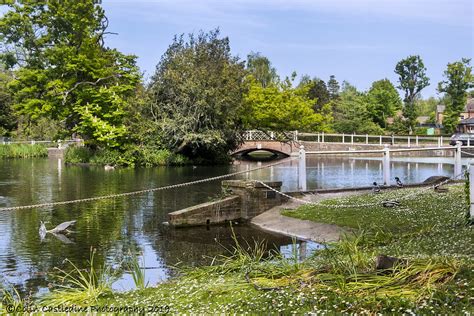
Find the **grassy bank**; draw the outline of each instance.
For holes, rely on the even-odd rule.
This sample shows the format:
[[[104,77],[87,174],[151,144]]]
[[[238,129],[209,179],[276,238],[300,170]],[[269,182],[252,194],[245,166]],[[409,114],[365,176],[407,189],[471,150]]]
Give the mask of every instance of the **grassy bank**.
[[[181,155],[175,154],[165,149],[146,147],[134,146],[123,149],[125,150],[103,149],[99,149],[93,150],[87,147],[70,147],[66,150],[65,157],[65,163],[87,163],[97,165],[128,166],[142,166],[146,167],[172,165],[181,165],[190,164],[187,158]]]
[[[344,237],[342,241],[329,245],[301,263],[295,258],[282,258],[276,252],[269,256],[265,254],[262,243],[256,243],[249,246],[236,245],[229,256],[216,258],[214,265],[207,267],[179,269],[180,276],[168,282],[159,285],[125,293],[114,293],[103,286],[86,284],[90,277],[84,276],[85,286],[77,286],[62,292],[56,290],[43,299],[45,303],[91,304],[121,306],[154,306],[165,308],[172,313],[282,313],[329,312],[371,314],[377,313],[394,314],[468,314],[473,312],[472,301],[474,293],[473,272],[473,241],[472,226],[466,226],[464,191],[461,185],[449,187],[449,192],[443,194],[428,192],[414,196],[407,203],[401,198],[408,193],[418,193],[421,189],[398,190],[377,195],[353,196],[342,199],[325,201],[323,206],[305,206],[285,214],[295,217],[354,227],[354,233]],[[399,199],[402,203],[401,207],[391,209],[377,206],[356,208],[331,208],[331,205],[369,203],[387,199]],[[376,269],[376,258],[379,253],[404,258],[393,267],[384,270]],[[72,291],[79,291],[81,295],[75,295]],[[93,277],[98,280],[105,277]]]
[[[43,157],[47,157],[48,153],[47,149],[44,145],[38,144],[30,145],[32,144],[6,144],[4,145],[0,145],[0,159],[17,158],[22,158]]]

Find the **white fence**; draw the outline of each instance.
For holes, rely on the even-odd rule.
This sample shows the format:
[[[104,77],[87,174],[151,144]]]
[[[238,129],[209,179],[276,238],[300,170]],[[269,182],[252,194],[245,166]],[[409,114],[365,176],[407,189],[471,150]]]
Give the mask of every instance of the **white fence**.
[[[279,131],[272,131],[250,130],[244,132],[242,135],[243,140],[248,141],[255,141],[274,140],[287,141],[291,140],[296,141],[311,141],[321,143],[361,144],[370,145],[382,145],[386,144],[410,147],[417,146],[435,145],[441,147],[445,145],[449,145],[450,137],[444,136],[426,136],[410,135],[406,136],[390,135],[349,134],[330,134],[322,132],[323,133],[306,133],[295,131],[289,131],[285,132]],[[468,139],[468,146],[472,145]]]
[[[462,142],[457,142],[456,146],[430,147],[408,148],[390,148],[386,143],[384,149],[380,150],[359,150],[337,151],[305,151],[304,146],[300,146],[299,154],[298,175],[298,189],[301,191],[307,191],[306,170],[306,155],[310,154],[313,155],[341,155],[362,154],[366,153],[369,154],[378,153],[383,155],[383,179],[384,185],[390,185],[391,176],[390,173],[391,153],[398,152],[428,151],[435,150],[454,150],[455,152],[453,160],[454,164],[454,177],[459,177],[462,173],[462,168],[461,155],[464,149],[474,149],[474,146],[462,146]]]
[[[8,139],[3,138],[0,143],[0,144],[4,145],[15,144],[28,144],[32,145],[39,144],[51,145],[49,146],[54,147],[61,148],[67,146],[74,143],[82,143],[83,141],[82,139],[62,140],[56,140],[58,141],[50,140],[26,140],[16,141]]]

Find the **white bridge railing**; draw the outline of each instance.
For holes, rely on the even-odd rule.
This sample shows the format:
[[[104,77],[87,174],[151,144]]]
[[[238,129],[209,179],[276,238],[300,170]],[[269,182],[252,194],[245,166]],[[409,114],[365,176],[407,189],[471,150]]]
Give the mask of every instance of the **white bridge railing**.
[[[14,141],[9,139],[3,138],[0,142],[0,144],[4,145],[17,144],[28,144],[32,145],[39,144],[51,145],[53,147],[61,148],[70,144],[77,143],[82,143],[83,141],[82,139],[56,140],[57,141],[51,140],[26,140]]]
[[[405,136],[393,135],[380,135],[358,134],[330,134],[322,132],[320,133],[307,133],[295,131],[285,131],[287,132],[277,131],[247,130],[242,135],[243,140],[248,141],[262,141],[269,140],[292,141],[309,141],[321,143],[361,144],[370,145],[382,145],[386,144],[410,147],[419,146],[434,145],[441,147],[445,145],[449,145],[450,137],[444,136],[429,136],[409,135]],[[468,139],[468,146],[471,146],[470,142]]]
[[[299,159],[298,168],[298,189],[301,191],[307,191],[306,170],[306,155],[331,155],[374,154],[381,154],[383,157],[383,161],[382,165],[383,169],[383,181],[384,185],[390,185],[391,176],[390,173],[391,153],[400,152],[428,151],[437,150],[441,150],[454,151],[454,177],[459,176],[462,172],[462,167],[461,154],[463,153],[474,156],[474,154],[462,151],[465,149],[474,149],[474,146],[462,146],[462,142],[457,142],[456,146],[451,146],[408,148],[390,148],[389,145],[385,144],[384,148],[380,150],[358,150],[336,151],[305,151],[303,144],[300,147],[298,158]]]

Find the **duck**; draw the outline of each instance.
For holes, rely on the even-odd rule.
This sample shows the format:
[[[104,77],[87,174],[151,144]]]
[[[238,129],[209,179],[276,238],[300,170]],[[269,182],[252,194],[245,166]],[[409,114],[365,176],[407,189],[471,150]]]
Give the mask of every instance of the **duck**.
[[[434,191],[438,193],[443,193],[448,192],[448,188],[444,188],[440,186],[442,185],[439,184],[434,186]]]
[[[381,189],[379,185],[378,186],[377,182],[373,182],[373,186],[372,191],[374,193],[380,193]]]
[[[115,168],[115,166],[109,165],[105,165],[104,168],[104,170],[114,170]]]
[[[403,187],[403,183],[401,181],[399,177],[395,177],[396,185],[397,187],[401,188]]]
[[[400,206],[400,202],[396,200],[386,200],[388,201],[383,201],[382,204],[384,207],[393,207]]]

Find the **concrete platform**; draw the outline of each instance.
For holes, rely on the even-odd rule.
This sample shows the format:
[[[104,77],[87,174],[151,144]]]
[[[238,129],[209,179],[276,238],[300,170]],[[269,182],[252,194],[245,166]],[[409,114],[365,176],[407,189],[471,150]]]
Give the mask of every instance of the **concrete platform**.
[[[255,217],[251,220],[251,224],[255,225],[264,230],[285,235],[291,237],[295,237],[301,240],[308,240],[320,243],[334,242],[339,240],[343,234],[351,230],[333,224],[319,223],[307,220],[302,220],[281,215],[282,210],[295,209],[303,204],[294,201],[290,201],[282,205],[277,206]],[[318,201],[346,196],[366,193],[368,191],[351,191],[353,192],[344,191],[346,192],[320,194],[314,195],[308,195],[302,198],[309,201]]]

